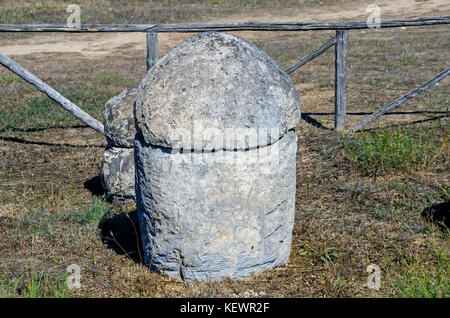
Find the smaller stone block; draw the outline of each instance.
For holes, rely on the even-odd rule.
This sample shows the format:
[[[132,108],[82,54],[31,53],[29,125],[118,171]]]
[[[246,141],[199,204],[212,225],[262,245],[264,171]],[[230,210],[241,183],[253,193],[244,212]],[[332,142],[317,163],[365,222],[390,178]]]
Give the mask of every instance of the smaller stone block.
[[[134,149],[110,147],[107,147],[104,152],[100,172],[101,181],[104,189],[112,199],[127,201],[135,200],[135,176],[134,153]]]
[[[138,85],[134,85],[127,88],[118,95],[112,98],[105,104],[104,117],[104,124],[105,134],[108,144],[113,147],[132,148],[134,147],[134,137],[136,132],[134,118],[134,112],[133,110],[137,92]]]

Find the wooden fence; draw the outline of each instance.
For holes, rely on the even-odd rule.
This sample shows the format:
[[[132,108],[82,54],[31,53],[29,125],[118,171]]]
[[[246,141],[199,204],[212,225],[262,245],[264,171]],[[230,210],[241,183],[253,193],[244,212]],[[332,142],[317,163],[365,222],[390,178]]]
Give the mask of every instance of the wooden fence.
[[[169,32],[244,31],[297,31],[336,30],[336,35],[316,50],[285,70],[289,74],[311,61],[333,46],[335,47],[335,131],[344,131],[346,116],[346,84],[347,70],[346,63],[348,51],[348,40],[349,30],[373,28],[365,20],[357,22],[265,22],[261,23],[255,22],[228,23],[190,24],[82,24],[79,28],[61,24],[0,24],[0,32],[69,32],[73,33],[88,32],[147,32],[147,68],[150,69],[156,62],[158,58],[158,33]],[[98,132],[103,133],[103,125],[88,115],[49,86],[9,58],[0,52],[0,63],[10,70],[35,86],[69,111],[75,116]],[[348,129],[350,131],[358,131],[370,122],[400,105],[413,98],[450,74],[449,67],[428,82],[395,100]],[[381,20],[377,27],[384,28],[420,26],[450,24],[450,16],[441,16],[396,20]]]

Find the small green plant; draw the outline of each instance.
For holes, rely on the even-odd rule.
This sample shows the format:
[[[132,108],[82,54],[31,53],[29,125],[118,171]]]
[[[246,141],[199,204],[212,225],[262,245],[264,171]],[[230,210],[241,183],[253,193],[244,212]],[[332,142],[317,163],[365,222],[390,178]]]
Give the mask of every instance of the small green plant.
[[[98,223],[109,211],[109,207],[104,200],[104,198],[100,198],[94,197],[92,200],[91,204],[86,207],[81,214],[74,215],[72,218],[73,221],[83,223]]]
[[[321,82],[319,85],[320,88],[326,88],[333,87],[333,85],[334,85],[332,81],[328,80]]]
[[[343,145],[346,153],[352,162],[367,172],[371,174],[383,172],[390,172],[399,170],[408,171],[415,167],[424,166],[429,163],[437,156],[444,146],[438,147],[435,142],[435,129],[433,128],[426,132],[422,129],[415,136],[411,130],[399,128],[382,129],[378,128],[373,132],[367,132],[363,131],[359,137],[353,138],[350,137],[344,138]]]
[[[298,252],[298,256],[301,257],[308,255],[309,253],[308,251],[303,249],[299,249]]]
[[[325,247],[320,256],[320,260],[321,260],[324,266],[328,266],[331,263],[338,257],[338,253],[335,251],[335,247]]]

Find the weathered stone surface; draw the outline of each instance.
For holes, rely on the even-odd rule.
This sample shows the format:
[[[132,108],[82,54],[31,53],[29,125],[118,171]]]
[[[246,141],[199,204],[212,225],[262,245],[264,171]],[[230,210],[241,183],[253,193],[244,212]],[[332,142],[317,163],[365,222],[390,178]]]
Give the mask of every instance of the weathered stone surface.
[[[152,270],[190,280],[216,280],[224,277],[237,278],[247,276],[256,271],[287,263],[289,257],[293,224],[296,184],[296,160],[297,138],[295,131],[291,130],[277,142],[263,148],[245,151],[220,151],[205,153],[172,153],[165,148],[149,145],[142,138],[136,137],[135,144],[136,186],[136,201],[140,220],[145,262],[151,265]],[[222,156],[239,156],[225,161]]]
[[[134,137],[136,133],[134,115],[134,103],[136,98],[138,85],[134,85],[125,89],[118,95],[112,98],[105,104],[104,117],[104,125],[105,135],[109,145],[114,147],[133,148],[134,144]]]
[[[254,45],[236,36],[223,33],[207,32],[192,36],[173,49],[156,63],[142,80],[136,102],[136,120],[137,128],[147,143],[168,148],[203,149],[242,149],[271,144],[289,130],[298,125],[300,118],[300,99],[297,91],[289,77],[276,62],[263,51]],[[239,147],[225,144],[222,138],[204,139],[201,144],[187,143],[178,135],[180,130],[192,131],[195,120],[201,121],[203,126],[220,132],[227,128],[257,128],[274,129],[277,133],[265,138],[260,138],[256,141],[249,141],[245,135],[236,137],[243,139],[236,141]],[[174,128],[178,129],[178,133],[174,133]]]
[[[300,121],[300,99],[292,82],[278,64],[257,47],[237,37],[222,33],[203,33],[189,38],[162,58],[145,76],[139,87],[135,105],[136,123],[135,152],[136,178],[136,202],[140,221],[145,261],[153,270],[189,280],[215,280],[226,277],[235,278],[245,277],[256,271],[274,267],[286,263],[289,258],[295,207],[297,135],[293,129]]]
[[[107,147],[104,152],[100,172],[100,176],[103,187],[110,197],[117,200],[124,200],[126,201],[135,199],[135,176],[134,153],[134,149],[124,148]]]

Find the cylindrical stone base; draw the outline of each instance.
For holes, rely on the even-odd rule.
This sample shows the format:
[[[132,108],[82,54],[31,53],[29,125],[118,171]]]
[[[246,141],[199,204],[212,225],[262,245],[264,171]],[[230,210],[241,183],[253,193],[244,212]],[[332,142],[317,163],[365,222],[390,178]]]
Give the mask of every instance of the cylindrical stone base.
[[[290,131],[279,140],[270,146],[242,151],[223,151],[196,153],[173,153],[170,149],[149,145],[138,137],[135,141],[136,189],[136,200],[141,229],[145,262],[155,271],[189,280],[215,280],[227,277],[238,278],[248,276],[255,271],[271,268],[286,263],[289,258],[295,209],[297,137],[295,131]]]

